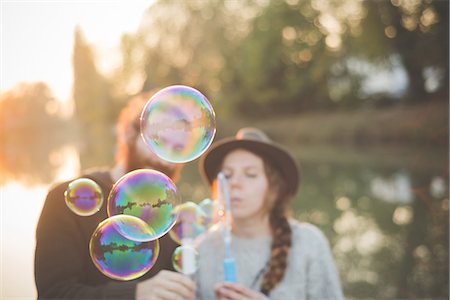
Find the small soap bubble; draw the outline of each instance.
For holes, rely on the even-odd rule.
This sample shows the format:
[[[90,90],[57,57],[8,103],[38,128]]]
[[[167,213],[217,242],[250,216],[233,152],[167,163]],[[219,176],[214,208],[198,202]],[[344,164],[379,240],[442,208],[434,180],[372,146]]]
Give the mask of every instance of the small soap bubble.
[[[115,183],[108,197],[107,211],[109,216],[124,214],[137,217],[144,221],[155,233],[151,236],[144,237],[146,241],[157,239],[169,231],[176,222],[177,216],[175,208],[181,201],[175,185],[169,177],[159,171],[148,169],[141,169],[127,173]],[[136,232],[136,236],[130,231],[130,237],[135,240],[141,240],[143,237],[141,230]]]
[[[103,203],[103,194],[101,189],[99,185],[94,181],[88,178],[79,178],[69,183],[69,184],[64,194],[67,207],[73,212],[78,215],[83,216],[89,216],[94,214],[99,211]]]
[[[146,143],[156,155],[165,160],[176,163],[182,163],[191,161],[197,158],[206,151],[212,142],[216,132],[215,115],[213,108],[207,98],[197,90],[187,86],[179,85],[175,85],[164,88],[152,96],[147,103],[144,108],[141,115],[141,135]]]
[[[140,277],[150,270],[154,265],[159,254],[159,241],[155,240],[147,242],[139,242],[128,239],[121,234],[117,229],[124,223],[130,223],[126,219],[132,217],[127,215],[118,215],[109,218],[100,223],[95,230],[90,240],[89,249],[91,258],[94,264],[101,273],[113,279],[125,281],[135,279]]]
[[[189,201],[179,205],[175,209],[178,216],[176,223],[169,232],[172,239],[179,244],[189,244],[193,243],[196,239],[206,231],[205,218],[206,216],[202,209],[194,202]]]
[[[186,275],[190,275],[195,273],[198,267],[198,253],[196,249],[192,246],[188,245],[182,245],[177,247],[174,252],[172,256],[172,260],[173,266],[175,270]]]
[[[205,214],[204,225],[208,228],[212,227],[218,220],[217,211],[218,210],[217,206],[214,201],[208,198],[206,198],[199,203],[199,207],[202,209]]]

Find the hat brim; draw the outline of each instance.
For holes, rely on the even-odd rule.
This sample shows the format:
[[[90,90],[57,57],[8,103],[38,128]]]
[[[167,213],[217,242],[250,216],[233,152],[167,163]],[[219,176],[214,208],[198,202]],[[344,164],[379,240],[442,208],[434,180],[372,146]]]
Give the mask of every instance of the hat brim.
[[[300,177],[300,173],[295,160],[289,153],[279,146],[275,144],[246,139],[226,138],[212,145],[202,157],[199,163],[200,171],[208,183],[211,184],[217,175],[218,172],[224,158],[228,153],[236,149],[244,149],[268,159],[274,163],[274,166],[278,168],[283,178],[287,184],[289,192],[293,195],[296,193],[299,185]]]

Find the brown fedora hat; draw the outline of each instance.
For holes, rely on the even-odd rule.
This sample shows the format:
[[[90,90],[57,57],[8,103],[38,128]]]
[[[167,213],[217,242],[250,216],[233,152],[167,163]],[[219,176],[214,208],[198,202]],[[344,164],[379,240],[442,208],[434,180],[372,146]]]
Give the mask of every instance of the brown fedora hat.
[[[280,146],[276,144],[262,131],[256,128],[247,127],[239,130],[234,137],[225,138],[214,143],[201,158],[199,162],[200,172],[210,185],[216,177],[223,160],[226,155],[233,150],[238,149],[244,149],[270,160],[273,164],[280,172],[287,184],[290,193],[294,195],[297,191],[299,184],[300,176],[296,161],[289,153]]]

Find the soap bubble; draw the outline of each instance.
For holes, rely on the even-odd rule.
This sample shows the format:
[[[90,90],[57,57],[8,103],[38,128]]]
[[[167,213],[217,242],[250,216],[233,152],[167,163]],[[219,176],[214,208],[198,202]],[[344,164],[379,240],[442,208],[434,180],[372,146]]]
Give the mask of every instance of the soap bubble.
[[[176,248],[172,256],[172,260],[173,266],[175,270],[186,275],[190,275],[195,273],[198,267],[198,254],[197,250],[193,247],[189,245],[183,245]]]
[[[103,194],[101,189],[99,185],[94,181],[90,179],[86,178],[79,178],[69,183],[69,184],[64,194],[67,207],[73,212],[81,216],[89,216],[94,214],[99,211],[103,203]]]
[[[204,223],[207,228],[209,228],[213,226],[218,220],[217,213],[217,208],[215,202],[208,198],[206,198],[200,202],[199,206],[203,211],[205,215],[205,218]]]
[[[131,240],[126,238],[117,230],[121,222],[130,222],[125,219],[132,217],[127,215],[118,215],[109,218],[100,223],[95,230],[91,238],[89,245],[90,256],[94,264],[101,273],[113,279],[121,280],[125,281],[135,279],[143,275],[153,267],[159,254],[159,241],[155,240],[147,242],[140,242]]]
[[[216,132],[215,115],[213,108],[206,97],[197,90],[187,86],[175,85],[164,88],[152,96],[145,106],[141,115],[141,134],[145,142],[152,150],[157,155],[164,160],[176,163],[182,163],[191,161],[197,158],[205,152],[212,142]]]
[[[109,216],[123,214],[135,216],[146,222],[154,232],[153,236],[148,236],[144,239],[149,241],[160,237],[166,233],[172,228],[176,221],[177,216],[174,209],[181,201],[175,185],[169,177],[159,171],[148,169],[141,169],[127,173],[115,183],[109,195],[107,209]],[[143,239],[142,232],[137,232],[137,236],[131,236],[133,240]],[[128,232],[132,235],[134,233]]]
[[[126,216],[126,218],[118,218],[114,224],[116,226],[116,230],[122,235],[126,238],[136,241],[142,242],[149,241],[154,239],[155,233],[149,225],[139,218],[131,215],[118,215],[121,216]]]
[[[194,202],[189,201],[182,204],[178,205],[175,209],[178,215],[177,221],[173,227],[169,232],[172,239],[179,244],[189,244],[193,242],[197,238],[206,231],[205,218],[206,216],[202,209]]]

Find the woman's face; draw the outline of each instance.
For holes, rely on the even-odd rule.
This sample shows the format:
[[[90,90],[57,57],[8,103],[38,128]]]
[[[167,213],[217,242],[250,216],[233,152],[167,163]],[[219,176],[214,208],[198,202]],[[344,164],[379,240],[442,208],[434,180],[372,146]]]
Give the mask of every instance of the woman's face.
[[[237,220],[253,219],[262,216],[264,204],[269,184],[265,172],[263,159],[247,150],[239,149],[231,152],[225,156],[222,170],[229,183],[232,210],[233,218]]]

